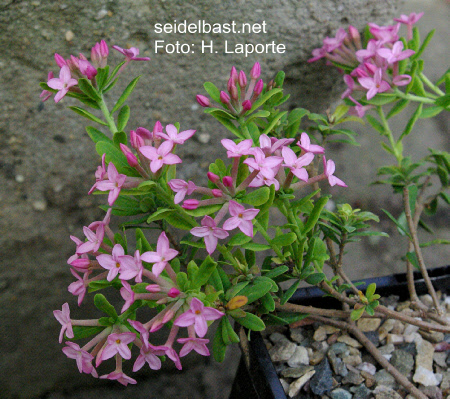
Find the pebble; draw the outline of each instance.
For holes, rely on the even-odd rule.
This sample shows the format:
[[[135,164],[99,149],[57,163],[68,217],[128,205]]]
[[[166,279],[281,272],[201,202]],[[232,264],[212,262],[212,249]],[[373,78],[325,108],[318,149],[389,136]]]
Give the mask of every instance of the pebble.
[[[447,367],[446,363],[447,353],[445,352],[435,352],[433,355],[433,361],[439,366],[445,368]]]
[[[306,348],[302,346],[297,346],[293,354],[289,359],[287,363],[289,367],[294,367],[302,365],[309,365],[309,359],[308,352]]]
[[[73,40],[75,36],[73,32],[70,30],[69,30],[65,32],[65,37],[66,41],[70,42],[71,41]]]
[[[364,379],[359,372],[351,370],[347,374],[342,381],[343,384],[347,384],[358,385],[362,384],[364,381]]]
[[[206,144],[210,142],[211,137],[209,133],[200,133],[197,137],[198,141],[203,144]]]
[[[378,348],[378,349],[382,355],[391,354],[395,349],[394,345],[392,343],[384,346]]]
[[[320,326],[315,332],[313,336],[313,339],[316,341],[323,341],[327,338],[327,334],[324,326]]]
[[[281,374],[284,378],[300,378],[300,377],[314,369],[314,367],[310,365],[305,365],[291,368],[287,368],[282,371]]]
[[[280,342],[289,342],[289,341],[285,335],[277,332],[273,333],[269,336],[270,341],[274,344],[276,344]]]
[[[430,342],[435,343],[439,343],[443,341],[444,339],[444,334],[441,332],[433,332],[429,333],[424,331],[419,331],[419,332],[423,338]]]
[[[374,331],[378,329],[381,323],[381,319],[377,318],[360,318],[357,323],[358,328],[363,332],[367,332]]]
[[[396,345],[400,344],[404,342],[404,338],[403,335],[395,334],[387,334],[386,341],[387,344],[392,344]]]
[[[303,329],[299,328],[295,329],[291,329],[290,334],[291,339],[296,342],[299,343],[301,343],[305,338],[305,337],[302,333]]]
[[[414,333],[418,331],[419,329],[419,327],[411,324],[407,324],[403,333],[405,335],[409,335]]]
[[[342,335],[336,340],[339,342],[344,343],[355,348],[361,348],[362,346],[358,341],[354,339],[347,335]]]
[[[352,399],[352,394],[348,391],[342,388],[338,388],[332,391],[331,391],[329,395],[331,399]]]
[[[365,377],[365,383],[366,387],[370,388],[374,386],[376,383],[376,381],[375,376],[365,371],[361,371],[361,377],[362,375],[364,379]]]
[[[104,18],[104,17],[108,15],[108,11],[106,9],[103,9],[99,10],[95,18],[96,20],[100,20]]]
[[[312,365],[314,366],[320,363],[323,359],[325,356],[325,354],[326,353],[317,351],[318,352],[313,352],[313,354],[309,356],[310,361],[310,365]]]
[[[294,353],[297,347],[297,345],[296,344],[286,340],[287,341],[281,341],[276,343],[274,347],[272,347],[269,351],[270,356],[273,362],[284,362],[289,360]]]
[[[38,201],[34,201],[32,204],[33,209],[37,211],[44,211],[47,209],[47,205],[46,201],[42,200],[36,200]]]
[[[300,390],[311,378],[315,373],[315,370],[312,370],[307,373],[289,385],[289,396],[292,397],[296,396]]]
[[[399,394],[389,387],[381,385],[375,389],[373,393],[375,394],[375,399],[401,399],[403,398]]]
[[[373,392],[369,389],[363,384],[360,385],[356,387],[351,387],[350,390],[353,394],[353,398],[351,399],[368,399],[371,397],[372,393]]]
[[[348,353],[348,348],[346,344],[341,342],[337,342],[333,344],[332,344],[330,348],[336,355],[345,354],[347,351]]]
[[[392,375],[384,369],[380,369],[374,376],[378,386],[384,386],[389,388],[396,389],[398,385],[396,381]]]
[[[362,362],[361,356],[357,355],[351,355],[343,358],[343,362],[347,365],[354,366],[356,366]]]
[[[336,354],[331,350],[329,350],[327,356],[330,364],[335,374],[345,377],[348,373],[347,367],[346,366],[340,358],[336,356]]]
[[[440,387],[443,391],[446,390],[450,390],[450,371],[446,371],[442,373],[442,381],[440,385]]]
[[[406,376],[413,370],[414,366],[414,357],[409,353],[405,351],[400,349],[401,350],[395,350],[392,354],[390,361],[391,364],[398,369],[399,372]]]
[[[17,183],[23,183],[25,180],[24,176],[19,174],[15,176],[15,179]]]
[[[441,389],[440,389],[436,386],[430,386],[426,387],[421,387],[419,388],[421,392],[422,392],[426,395],[431,399],[443,399],[443,394]]]
[[[437,386],[439,382],[434,373],[428,369],[421,366],[418,366],[413,377],[413,381],[417,383],[419,383],[425,386]]]
[[[280,382],[282,386],[285,393],[288,394],[289,390],[289,388],[290,384],[285,380],[286,379],[280,378]]]
[[[416,371],[418,367],[422,367],[428,370],[432,371],[434,350],[434,346],[429,342],[424,339],[416,343],[417,356],[416,357]]]
[[[356,368],[361,371],[364,371],[372,375],[375,375],[376,371],[376,366],[373,364],[365,362],[364,362],[360,364],[356,367]]]
[[[325,357],[322,362],[315,367],[315,373],[310,382],[311,391],[317,395],[322,395],[327,392],[331,390],[333,386],[333,382],[331,369],[328,361],[326,357]]]

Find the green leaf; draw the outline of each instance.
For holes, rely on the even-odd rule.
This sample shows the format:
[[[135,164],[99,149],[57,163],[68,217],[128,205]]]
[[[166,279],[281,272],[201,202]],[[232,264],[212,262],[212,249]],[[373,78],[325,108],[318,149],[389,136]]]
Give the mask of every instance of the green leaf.
[[[114,307],[109,303],[104,295],[100,294],[96,294],[94,297],[94,304],[98,309],[112,317],[116,319],[118,316]]]
[[[252,206],[260,206],[264,204],[269,200],[270,194],[270,188],[266,186],[264,186],[243,196],[241,200],[243,201],[241,202],[248,204]]]
[[[394,223],[397,227],[399,231],[402,235],[407,235],[409,238],[409,230],[402,224],[390,214],[387,210],[383,209],[382,210]]]
[[[424,104],[420,103],[411,117],[408,122],[398,141],[399,142],[413,130],[414,125],[419,118],[422,112],[422,107],[423,105]]]
[[[434,35],[434,34],[436,30],[434,29],[432,30],[431,30],[425,38],[421,46],[417,52],[410,57],[412,59],[410,60],[415,60],[419,58],[428,45]]]
[[[160,220],[165,219],[166,216],[171,213],[175,212],[175,210],[174,209],[164,208],[160,208],[152,214],[147,220],[147,223],[151,223],[151,222]]]
[[[377,95],[370,100],[364,100],[364,102],[373,105],[384,105],[392,102],[396,100],[396,95],[394,94],[378,93]]]
[[[358,320],[363,314],[365,310],[365,306],[362,307],[358,309],[354,309],[351,313],[350,318],[354,321]]]
[[[240,131],[229,119],[213,114],[211,115],[218,121],[231,132],[237,136],[239,138],[244,140],[246,138]]]
[[[223,325],[222,327],[224,331],[226,330],[229,339],[232,343],[236,343],[240,342],[240,340],[238,336],[231,325],[231,324],[228,318],[226,317],[221,318]]]
[[[251,281],[243,281],[239,283],[238,283],[227,290],[226,294],[225,295],[226,300],[229,300],[239,294],[250,282]],[[219,270],[221,269],[216,269]]]
[[[240,247],[243,249],[246,249],[251,250],[256,252],[260,251],[264,251],[270,249],[271,249],[271,247],[270,245],[254,243],[253,242],[249,242],[249,243],[244,244]]]
[[[184,272],[178,272],[176,276],[176,282],[178,287],[182,290],[184,290],[188,282],[188,278],[186,273]]]
[[[122,132],[125,128],[128,122],[130,115],[130,108],[127,104],[120,109],[117,119],[117,129]],[[126,144],[126,142],[122,144]]]
[[[116,147],[120,148],[120,144],[127,144],[127,136],[125,132],[121,131],[118,131],[114,133],[113,138],[113,142]]]
[[[254,102],[252,107],[249,112],[249,113],[253,113],[255,110],[261,106],[266,102],[273,96],[277,94],[282,92],[282,89],[278,88],[275,88],[267,92],[258,98],[256,102]]]
[[[129,176],[139,177],[140,176],[137,171],[129,166],[125,156],[112,142],[99,141],[96,145],[96,149],[97,153],[101,156],[106,153],[106,163],[114,162],[113,163],[119,173],[125,174]]]
[[[261,302],[265,309],[269,312],[273,312],[275,309],[275,302],[271,294],[269,292],[262,296],[261,298]]]
[[[297,289],[298,286],[300,282],[300,280],[298,279],[284,292],[282,297],[280,300],[281,305],[283,305],[290,299]]]
[[[293,232],[288,232],[290,233],[283,234],[276,237],[271,240],[271,245],[285,247],[290,245],[296,241],[297,239],[297,235]]]
[[[83,93],[96,102],[101,101],[101,97],[96,90],[88,80],[84,78],[80,78],[79,80],[78,78],[78,86]]]
[[[100,91],[103,89],[104,85],[105,84],[108,77],[109,71],[109,67],[108,65],[103,68],[98,68],[97,70],[96,81],[99,92]]]
[[[217,268],[215,268],[209,279],[208,283],[213,286],[216,291],[224,291],[224,287]]]
[[[262,331],[265,329],[265,325],[263,321],[260,318],[253,314],[246,312],[245,317],[241,318],[235,318],[235,321],[242,325],[248,329],[254,331]]]
[[[208,255],[202,263],[197,271],[191,278],[192,288],[194,289],[199,288],[206,284],[210,278],[210,277],[216,268],[217,264],[212,258]]]
[[[133,91],[137,83],[140,78],[140,76],[138,76],[130,82],[120,97],[117,101],[110,113],[111,115],[118,110],[127,99],[128,97]]]
[[[410,100],[405,99],[401,99],[392,107],[386,116],[386,119],[388,119],[396,115],[402,111],[410,102]]]
[[[102,120],[91,113],[87,111],[82,108],[75,106],[69,106],[71,107],[67,107],[76,113],[90,120],[105,126],[108,126],[107,123]]]
[[[238,233],[237,233],[229,240],[227,244],[229,247],[240,246],[249,242],[252,240],[252,237],[250,237],[241,232],[240,232]]]
[[[173,227],[177,228],[181,230],[191,230],[192,228],[197,226],[197,225],[193,219],[190,223],[188,220],[179,217],[176,212],[172,212],[174,213],[167,213],[164,218],[166,222],[173,226]]]
[[[94,143],[96,143],[100,141],[112,142],[112,140],[103,133],[94,127],[88,126],[86,129],[87,133]]]
[[[67,340],[73,341],[86,338],[91,336],[95,334],[98,334],[104,330],[104,327],[89,327],[77,326],[73,326],[73,328],[74,338],[67,338]]]
[[[371,299],[374,294],[376,290],[376,284],[374,283],[370,283],[372,284],[369,284],[366,290],[366,291],[365,295],[369,302],[371,302]]]
[[[305,280],[308,284],[315,285],[316,285],[323,281],[326,277],[324,273],[313,273],[309,275]]]
[[[239,295],[246,296],[248,299],[248,304],[249,304],[255,301],[263,296],[267,293],[272,289],[272,285],[270,282],[266,281],[258,281],[260,282],[250,284],[243,288],[239,293]]]
[[[209,82],[205,82],[203,86],[207,92],[214,101],[218,103],[221,103],[220,98],[220,91],[213,83]]]
[[[216,212],[222,208],[223,204],[218,204],[214,205],[209,205],[196,208],[198,209],[190,210],[185,210],[188,215],[195,217],[201,217],[207,215],[209,215]]]
[[[437,115],[444,110],[444,107],[440,106],[431,106],[422,110],[422,111],[419,117],[420,118],[422,119],[429,118],[433,117]]]
[[[137,228],[135,234],[136,232],[136,240],[141,240],[141,243],[142,249],[141,253],[149,251],[153,251],[153,250],[143,232],[140,228]]]
[[[288,111],[285,111],[280,113],[274,118],[272,120],[267,126],[261,134],[269,134],[276,125],[281,118],[285,115],[286,115]]]
[[[367,120],[373,128],[379,132],[380,134],[385,135],[385,129],[381,123],[374,117],[371,115],[366,115],[366,118]]]
[[[311,230],[314,228],[320,216],[323,209],[328,201],[329,197],[328,196],[324,196],[324,197],[319,198],[314,205],[314,207],[309,216],[308,219],[305,224],[303,229],[302,234],[305,235]]]
[[[222,336],[222,320],[221,320],[216,331],[216,333],[213,340],[213,355],[214,359],[218,362],[222,362],[224,360],[227,347],[227,346],[224,342]]]
[[[423,243],[420,244],[420,247],[426,247],[438,244],[446,245],[450,245],[450,240],[442,239],[436,239],[431,241]]]
[[[272,325],[284,325],[291,324],[304,319],[308,317],[310,315],[308,314],[304,314],[285,312],[277,312],[277,315],[269,314],[266,316],[267,322],[267,324]]]
[[[450,94],[446,94],[436,99],[435,103],[437,106],[441,106],[446,108],[450,106]]]
[[[283,274],[289,270],[289,267],[284,265],[280,266],[279,266],[271,270],[264,274],[264,276],[269,278],[273,279],[278,276]]]
[[[204,109],[204,112],[209,114],[213,116],[217,116],[226,119],[230,119],[235,120],[236,118],[235,116],[224,110],[216,108],[212,108],[208,107]]]

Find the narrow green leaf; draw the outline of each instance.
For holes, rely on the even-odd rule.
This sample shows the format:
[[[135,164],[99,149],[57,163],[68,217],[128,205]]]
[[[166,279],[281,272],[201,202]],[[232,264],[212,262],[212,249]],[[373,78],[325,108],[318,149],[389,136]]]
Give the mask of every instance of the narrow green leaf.
[[[243,249],[246,249],[251,250],[256,252],[260,251],[264,251],[270,249],[271,249],[271,247],[270,245],[254,243],[253,242],[249,242],[249,243],[244,244],[240,247]]]
[[[128,122],[130,115],[130,108],[127,104],[120,109],[117,119],[117,129],[122,132],[125,128]],[[123,143],[126,144],[126,143],[127,142]]]
[[[374,294],[375,294],[376,288],[376,284],[374,283],[370,283],[372,284],[369,284],[366,290],[366,291],[365,295],[369,302],[371,302],[371,299]]]
[[[119,173],[124,174],[128,176],[140,177],[137,171],[129,166],[125,156],[112,142],[99,141],[96,145],[96,149],[97,153],[101,156],[106,153],[106,163],[114,162],[113,163]]]
[[[392,107],[386,116],[386,119],[389,119],[394,116],[401,112],[410,102],[409,100],[405,99],[401,99]]]
[[[222,320],[221,320],[215,334],[213,341],[213,355],[214,359],[218,362],[222,362],[224,360],[227,347],[227,346],[224,342],[222,336]]]
[[[227,332],[229,340],[233,343],[237,343],[241,341],[240,340],[238,336],[231,325],[231,324],[228,318],[227,317],[223,317],[222,320],[223,320],[223,324]]]
[[[230,120],[214,114],[211,115],[218,121],[231,132],[241,139],[246,139],[246,138],[239,130]]]
[[[94,143],[96,143],[100,141],[112,142],[112,140],[103,133],[94,127],[88,126],[86,129],[87,133]]]
[[[270,188],[266,186],[264,186],[243,196],[241,200],[242,200],[243,203],[254,206],[260,206],[264,204],[269,200],[270,194]]]
[[[385,130],[383,126],[376,118],[371,115],[366,115],[366,118],[367,120],[373,128],[379,132],[380,134],[385,135]]]
[[[200,266],[198,270],[191,279],[193,289],[203,287],[201,286],[205,285],[216,268],[217,264],[210,256],[207,256]]]
[[[267,92],[258,98],[256,102],[255,101],[249,113],[253,113],[255,110],[261,106],[274,95],[279,93],[283,91],[279,88],[275,88]]]
[[[100,96],[96,90],[88,80],[84,78],[80,78],[78,81],[78,86],[83,93],[96,102],[101,100]]]
[[[237,233],[229,240],[227,244],[229,247],[240,246],[249,242],[252,240],[252,237],[250,237],[241,232],[240,232],[238,233]]]
[[[228,289],[225,295],[226,300],[229,300],[239,294],[250,282],[251,281],[243,281],[235,285]],[[221,269],[216,269],[219,270]]]
[[[284,112],[279,113],[268,125],[264,130],[262,133],[263,134],[269,134],[276,125],[281,118],[285,115],[286,115],[288,111],[284,111]]]
[[[358,320],[363,314],[365,310],[365,306],[362,307],[358,309],[354,309],[351,313],[350,318],[354,321]]]
[[[422,119],[429,118],[433,117],[437,115],[444,110],[444,107],[438,106],[431,106],[424,109],[423,109],[419,117],[420,118]]]
[[[305,224],[303,229],[302,234],[305,235],[311,230],[314,228],[318,220],[323,209],[328,201],[329,197],[325,196],[320,198],[315,202],[314,207],[309,216],[308,219]]]
[[[364,100],[364,102],[373,105],[384,105],[392,102],[396,100],[396,95],[392,94],[382,93],[378,93],[376,96],[369,100]]]
[[[411,57],[412,60],[416,60],[417,59],[421,56],[423,52],[426,48],[434,35],[436,30],[434,29],[432,30],[431,30],[425,38],[421,46],[417,52],[413,55]]]
[[[72,341],[73,341],[86,338],[91,336],[95,334],[99,334],[100,332],[104,330],[104,327],[91,327],[73,326],[73,328],[74,338],[70,338],[70,339],[65,336],[67,340]]]
[[[174,209],[164,208],[160,208],[155,212],[147,219],[147,223],[151,223],[151,222],[160,220],[165,219],[166,216],[171,213],[175,212],[175,210]]]
[[[394,223],[402,234],[403,235],[407,235],[409,238],[409,232],[400,222],[395,219],[393,215],[388,212],[387,210],[383,209],[382,210]]]
[[[444,245],[450,245],[450,240],[442,239],[436,239],[431,241],[423,243],[420,244],[420,247],[426,247],[439,244]]]
[[[103,312],[108,314],[110,317],[117,318],[118,316],[114,307],[107,301],[106,297],[102,294],[96,294],[94,297],[94,304],[97,308]]]
[[[310,315],[308,314],[289,313],[287,312],[277,312],[277,315],[269,314],[265,316],[267,324],[272,325],[284,325],[291,324],[304,319],[308,317]]]
[[[248,304],[249,304],[255,301],[263,296],[271,290],[272,286],[273,285],[269,282],[265,281],[259,281],[258,283],[250,284],[243,288],[239,293],[239,295],[247,296],[248,300]]]
[[[102,120],[91,113],[87,111],[82,108],[75,106],[69,106],[71,107],[67,107],[76,113],[90,120],[105,126],[108,126],[107,123]]]
[[[221,103],[220,98],[220,91],[213,83],[209,82],[205,82],[203,86],[207,92],[215,102],[220,103]]]
[[[285,247],[290,245],[296,241],[297,239],[297,235],[293,232],[288,232],[290,233],[283,234],[276,237],[271,240],[271,244],[274,246],[278,246]]]
[[[131,81],[122,94],[117,101],[110,113],[111,115],[118,110],[127,99],[128,97],[133,91],[137,83],[140,78],[140,76],[137,77]]]
[[[98,89],[101,92],[107,80],[109,72],[109,67],[108,65],[103,68],[98,68],[97,70],[96,81]]]
[[[261,302],[265,309],[269,312],[273,312],[275,309],[275,302],[271,294],[269,292],[262,296],[261,298]]]
[[[419,118],[422,112],[423,103],[420,103],[411,117],[408,122],[398,141],[399,142],[413,130],[414,125]]]
[[[305,280],[308,284],[315,285],[316,285],[323,281],[326,277],[324,273],[313,273],[309,275]]]
[[[113,142],[116,147],[120,148],[120,144],[127,144],[127,136],[125,132],[121,131],[118,131],[114,133],[113,138]]]
[[[298,279],[284,292],[282,297],[280,300],[281,305],[283,305],[290,299],[297,289],[298,286],[300,282],[300,279]]]
[[[289,267],[284,265],[280,266],[279,266],[271,270],[264,274],[264,276],[269,278],[273,279],[278,276],[283,274],[289,270]]]
[[[171,225],[176,228],[182,230],[191,230],[192,228],[197,226],[197,225],[194,220],[190,221],[190,222],[184,218],[180,218],[175,212],[173,213],[169,213],[165,215],[164,220]]]

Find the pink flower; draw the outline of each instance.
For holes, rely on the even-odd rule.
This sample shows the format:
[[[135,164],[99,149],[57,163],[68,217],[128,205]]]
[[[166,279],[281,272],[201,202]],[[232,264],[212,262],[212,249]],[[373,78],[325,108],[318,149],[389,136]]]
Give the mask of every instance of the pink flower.
[[[54,98],[55,102],[59,102],[67,93],[71,87],[77,85],[78,81],[72,78],[68,65],[63,65],[60,71],[59,78],[53,78],[48,81],[47,84],[49,87],[58,91]]]
[[[130,62],[131,60],[138,61],[148,61],[151,59],[148,57],[137,57],[139,54],[139,49],[134,47],[132,47],[128,49],[124,49],[116,45],[115,44],[112,48],[118,51],[126,57],[126,63]]]
[[[175,197],[174,198],[174,203],[176,204],[180,203],[184,199],[186,195],[189,195],[193,193],[197,187],[196,186],[192,181],[185,182],[184,180],[180,179],[173,179],[168,182],[168,184],[172,191],[176,193]]]
[[[347,32],[342,28],[341,28],[336,32],[336,36],[333,38],[326,37],[323,41],[324,46],[327,52],[331,52],[336,49],[340,47],[344,42],[347,36]]]
[[[80,373],[92,374],[97,379],[98,375],[92,364],[93,356],[86,351],[81,349],[78,344],[68,341],[66,343],[67,346],[62,349],[63,352],[68,358],[75,359]]]
[[[176,342],[184,344],[180,352],[180,357],[184,357],[193,350],[194,350],[201,355],[209,357],[210,353],[206,345],[209,341],[208,339],[196,338],[181,338],[176,340],[178,341]]]
[[[198,299],[194,297],[191,301],[189,310],[182,314],[174,321],[174,325],[181,327],[187,327],[194,324],[194,329],[196,334],[201,338],[205,336],[207,332],[208,327],[207,322],[209,320],[215,320],[219,319],[224,316],[224,313],[216,309],[209,307],[205,307],[203,303]]]
[[[168,239],[165,233],[166,232],[162,232],[158,239],[156,252],[151,252],[153,251],[146,252],[141,255],[141,260],[149,263],[153,263],[152,272],[158,277],[164,269],[170,260],[174,259],[178,255],[178,251],[170,248]]]
[[[308,152],[315,154],[320,154],[324,153],[324,148],[318,145],[311,144],[310,138],[306,132],[302,132],[300,140],[296,143],[303,151]]]
[[[195,227],[190,231],[193,236],[199,237],[203,237],[205,242],[206,249],[209,254],[212,254],[215,250],[218,243],[218,239],[222,239],[227,238],[229,234],[222,228],[217,227],[215,221],[209,216],[205,216],[201,222],[202,227]]]
[[[148,329],[144,327],[144,325],[138,321],[128,319],[128,321],[133,328],[140,333],[140,338],[144,346],[144,347],[148,347],[149,343],[149,333]]]
[[[107,277],[107,281],[111,281],[116,277],[120,271],[121,266],[121,262],[120,257],[124,256],[124,248],[119,244],[117,244],[113,247],[111,255],[107,254],[101,254],[96,257],[99,264],[105,269],[109,270]]]
[[[107,177],[107,172],[106,168],[105,163],[106,154],[103,154],[102,159],[102,165],[97,167],[97,169],[95,173],[96,182],[91,188],[88,193],[89,194],[90,194],[96,189],[98,182],[102,181],[103,180]]]
[[[102,40],[98,43],[97,43],[92,47],[91,52],[91,59],[95,67],[100,68],[105,68],[105,67],[107,63],[107,58],[109,54],[109,50],[107,45],[105,41],[103,40]]]
[[[261,149],[257,147],[252,149],[252,154],[255,158],[248,158],[243,162],[254,170],[258,170],[264,178],[273,179],[278,171],[279,167],[283,161],[283,158],[277,156],[273,156],[265,157],[264,153]]]
[[[368,89],[366,96],[368,100],[374,97],[377,93],[381,93],[386,91],[391,88],[388,82],[382,80],[383,69],[379,68],[375,72],[374,77],[368,77],[358,78],[359,83],[366,89]]]
[[[110,191],[108,197],[108,202],[109,206],[113,206],[114,203],[118,197],[121,189],[126,180],[127,176],[123,174],[119,174],[116,168],[111,161],[108,166],[108,180],[103,180],[96,183],[96,188],[101,191]]]
[[[100,378],[103,379],[116,380],[123,385],[126,386],[130,383],[131,384],[137,384],[137,381],[127,375],[121,371],[115,371],[111,373],[110,374],[101,376]]]
[[[371,58],[376,56],[377,50],[382,46],[382,42],[372,39],[367,43],[367,48],[365,49],[357,50],[355,54],[358,61],[362,63]]]
[[[289,168],[292,173],[299,179],[304,181],[308,181],[308,173],[304,167],[310,164],[314,158],[314,153],[308,152],[302,156],[298,158],[294,151],[287,147],[282,148],[282,153],[285,163],[282,165]]]
[[[174,144],[184,144],[185,141],[192,137],[195,132],[195,130],[188,130],[178,133],[177,129],[174,125],[170,124],[165,127],[167,134],[165,134],[161,132],[157,133],[159,137],[161,137],[167,140],[172,142]]]
[[[78,306],[80,306],[83,300],[87,290],[86,289],[85,279],[89,273],[85,273],[83,278],[82,278],[72,269],[70,269],[71,272],[73,276],[77,278],[77,281],[72,283],[68,286],[68,291],[72,294],[78,296]]]
[[[97,75],[97,71],[96,68],[94,68],[90,62],[84,59],[80,59],[79,62],[79,67],[81,74],[85,76],[90,80],[91,80]]]
[[[154,346],[149,344],[147,347],[141,347],[140,354],[136,360],[133,367],[133,373],[139,370],[145,365],[146,361],[152,370],[159,370],[161,367],[161,361],[158,356],[163,356],[167,348],[163,346]]]
[[[199,94],[199,95],[196,96],[196,99],[199,105],[203,107],[209,107],[210,105],[210,101],[208,97]]]
[[[330,186],[332,186],[337,185],[343,187],[347,187],[347,185],[341,180],[332,174],[335,172],[335,163],[331,160],[327,161],[325,156],[323,156],[324,173],[325,175],[328,179]]]
[[[408,58],[414,54],[415,54],[415,51],[408,49],[403,51],[404,46],[402,41],[398,41],[393,44],[392,49],[386,48],[381,48],[377,50],[377,54],[381,56],[382,58],[386,59],[389,64],[392,64],[401,60]]]
[[[253,238],[253,225],[252,221],[256,216],[259,212],[259,209],[248,209],[246,210],[244,206],[232,200],[229,203],[229,212],[232,217],[226,220],[223,225],[223,230],[232,230],[237,227],[246,235]]]
[[[47,90],[43,90],[40,95],[41,100],[44,102],[48,100],[51,96],[53,93]],[[52,71],[51,70],[48,74],[48,80],[53,79],[54,77],[54,75]]]
[[[65,332],[67,337],[70,338],[74,338],[74,335],[71,322],[70,315],[70,311],[68,303],[64,303],[62,306],[62,311],[58,310],[53,311],[54,316],[57,320],[62,326],[59,337],[59,343],[61,343]]]
[[[129,255],[120,256],[119,259],[121,265],[119,278],[122,280],[128,280],[134,278],[137,283],[142,282],[143,267],[139,250],[136,250],[133,258]]]
[[[222,139],[221,142],[223,146],[227,149],[227,157],[232,158],[238,157],[238,158],[244,155],[248,155],[249,153],[249,149],[252,147],[253,143],[251,139],[244,140],[237,144],[233,141],[229,139]]]
[[[88,241],[78,246],[77,251],[78,255],[91,252],[97,252],[101,245],[103,241],[104,235],[104,226],[100,224],[97,228],[95,234],[92,230],[85,226],[83,227],[83,231]]]
[[[290,144],[295,140],[293,139],[277,139],[274,137],[269,138],[266,134],[262,134],[259,139],[260,145],[260,147],[266,155],[269,155],[274,153],[281,148]]]
[[[182,370],[182,367],[180,359],[178,355],[175,350],[171,347],[170,347],[166,349],[165,353],[169,359],[171,359],[174,363],[176,367],[178,370]]]
[[[422,12],[420,13],[412,13],[408,16],[404,14],[401,15],[400,18],[394,18],[393,20],[400,23],[408,25],[412,25],[418,22],[418,20],[425,14]]]
[[[111,358],[118,353],[124,359],[131,359],[131,353],[130,348],[127,346],[136,339],[136,334],[131,332],[126,332],[124,333],[118,333],[110,334],[107,339],[106,345],[102,350],[100,358],[97,359],[97,366],[104,360]]]
[[[129,283],[123,280],[121,281],[123,286],[120,290],[120,293],[125,302],[121,310],[121,313],[123,313],[134,303],[135,299],[134,291],[132,289]]]
[[[171,153],[174,144],[170,141],[165,141],[157,148],[150,146],[143,146],[139,149],[142,154],[147,158],[151,160],[150,164],[150,168],[153,173],[156,173],[165,164],[175,164],[182,163],[182,160],[176,155]]]
[[[411,78],[412,79],[410,75],[402,74],[404,75],[399,75],[395,76],[392,80],[392,83],[396,86],[403,86],[407,85],[411,82]]]
[[[392,43],[398,40],[398,32],[400,27],[399,23],[395,25],[387,26],[379,26],[373,23],[369,23],[370,31],[375,38],[381,42],[381,44]]]

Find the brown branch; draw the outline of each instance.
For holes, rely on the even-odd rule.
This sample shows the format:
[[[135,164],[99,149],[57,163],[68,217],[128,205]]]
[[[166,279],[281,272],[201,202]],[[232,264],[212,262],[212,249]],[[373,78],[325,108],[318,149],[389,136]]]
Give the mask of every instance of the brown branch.
[[[406,185],[403,189],[403,203],[406,217],[412,241],[419,265],[421,273],[423,277],[429,293],[431,296],[436,310],[438,315],[442,316],[443,312],[439,305],[439,302],[435,291],[427,272],[425,264],[422,255],[417,235],[417,231],[411,214],[411,210],[409,202],[409,193],[408,188]]]
[[[399,384],[403,386],[406,390],[418,399],[428,399],[428,397],[419,390],[402,374],[386,359],[369,339],[356,327],[348,323],[329,319],[318,316],[310,316],[313,320],[336,327],[349,332],[363,345],[379,364],[391,374]]]

